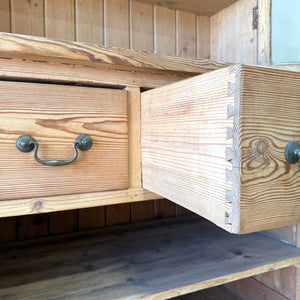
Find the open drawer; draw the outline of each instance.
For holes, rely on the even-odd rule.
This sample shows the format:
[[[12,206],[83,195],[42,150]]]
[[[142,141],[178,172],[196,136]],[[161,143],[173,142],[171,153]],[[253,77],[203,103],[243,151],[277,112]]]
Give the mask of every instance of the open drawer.
[[[231,233],[248,233],[300,222],[300,163],[290,164],[285,157],[285,148],[290,141],[300,141],[300,73],[245,65],[236,65],[227,68],[200,75],[183,81],[142,93],[141,105],[142,115],[141,133],[142,137],[142,171],[143,187],[175,202],[210,220]]]

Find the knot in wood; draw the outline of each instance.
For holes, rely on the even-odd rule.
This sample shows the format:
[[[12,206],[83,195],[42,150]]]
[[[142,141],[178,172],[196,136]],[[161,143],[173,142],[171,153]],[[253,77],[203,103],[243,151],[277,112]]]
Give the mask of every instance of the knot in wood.
[[[256,148],[258,153],[263,155],[264,154],[267,152],[268,146],[267,142],[263,140],[259,140],[256,144]]]
[[[42,206],[42,201],[36,201],[33,206],[33,210],[36,211],[37,211],[41,210]]]

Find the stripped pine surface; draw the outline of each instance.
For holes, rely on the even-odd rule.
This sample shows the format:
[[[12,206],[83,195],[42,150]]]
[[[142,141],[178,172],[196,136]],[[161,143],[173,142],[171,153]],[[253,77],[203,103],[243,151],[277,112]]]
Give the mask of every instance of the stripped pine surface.
[[[101,65],[106,67],[118,65],[119,69],[135,70],[139,69],[150,70],[154,69],[164,71],[168,73],[175,71],[194,73],[198,74],[221,68],[228,64],[211,61],[204,59],[196,59],[176,57],[167,57],[156,54],[142,52],[129,49],[120,49],[112,47],[106,47],[93,44],[89,44],[76,42],[69,42],[61,40],[55,40],[38,37],[33,37],[4,33],[0,33],[0,41],[2,46],[0,49],[0,57],[31,59],[43,61],[62,62],[73,64],[81,64],[93,66]]]
[[[226,202],[226,189],[230,190],[230,183],[226,183],[226,169],[232,169],[231,163],[226,160],[226,148],[232,146],[232,139],[227,139],[227,127],[233,127],[233,118],[227,118],[227,106],[235,100],[228,93],[228,84],[234,81],[234,74],[228,69],[223,69],[152,90],[142,93],[141,119],[142,141],[142,167],[143,187],[161,195],[211,220],[223,228],[231,231],[231,226],[225,222],[225,213],[231,213],[231,204]]]
[[[25,34],[29,34],[39,36],[44,36],[45,32],[44,31],[44,21],[45,23],[44,14],[44,1],[42,0],[27,1],[19,0],[11,0],[11,31],[14,33]]]
[[[271,268],[278,269],[300,262],[300,250],[291,246],[258,234],[252,234],[245,236],[231,235],[198,217],[183,217],[100,230],[94,233],[64,236],[51,239],[47,238],[33,242],[14,243],[0,247],[0,260],[1,264],[0,277],[0,299],[95,299],[100,297],[104,299],[166,299],[200,290],[267,271]]]
[[[99,44],[103,45],[104,39],[103,35],[105,31],[103,30],[104,26],[103,5],[103,1],[95,0],[91,0],[87,1],[83,0],[76,0],[76,25],[75,23],[76,31],[76,40],[82,42],[87,42],[92,43]]]
[[[300,73],[245,65],[237,65],[226,69],[216,71],[143,93],[142,98],[142,162],[143,186],[148,189],[176,202],[211,220],[223,228],[236,233],[244,233],[263,230],[293,224],[300,221],[300,208],[297,189],[299,178],[298,165],[289,165],[284,158],[284,149],[289,141],[298,139],[297,132],[299,121]],[[290,99],[286,106],[286,97]]]
[[[84,193],[123,189],[128,188],[128,150],[127,115],[127,92],[123,90],[103,89],[45,84],[2,81],[0,85],[1,95],[0,124],[0,136],[3,141],[0,163],[0,178],[1,200],[15,199]],[[23,134],[31,135],[39,144],[38,156],[43,160],[56,159],[68,159],[73,156],[72,145],[77,136],[82,133],[89,134],[93,140],[93,147],[85,152],[79,151],[79,157],[75,162],[67,166],[55,167],[43,166],[35,162],[31,153],[23,153],[17,150],[15,143],[17,138]]]

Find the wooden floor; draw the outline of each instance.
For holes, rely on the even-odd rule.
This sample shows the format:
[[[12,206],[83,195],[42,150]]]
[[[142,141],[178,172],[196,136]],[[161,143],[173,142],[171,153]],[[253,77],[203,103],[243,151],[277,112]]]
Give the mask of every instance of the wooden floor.
[[[89,233],[74,234],[62,237],[48,238],[32,241],[21,242],[0,246],[0,299],[157,299],[167,299],[211,287],[273,269],[278,269],[300,262],[300,249],[291,246],[257,233],[239,236],[230,234],[202,219],[196,216],[188,216],[132,225],[118,226]]]

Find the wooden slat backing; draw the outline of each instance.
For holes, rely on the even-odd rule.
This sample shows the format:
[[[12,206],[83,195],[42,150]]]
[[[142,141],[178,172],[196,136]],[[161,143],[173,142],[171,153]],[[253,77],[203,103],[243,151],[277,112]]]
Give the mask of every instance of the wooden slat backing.
[[[76,39],[77,41],[93,43],[102,45],[104,43],[104,39],[103,35],[104,33],[103,29],[104,23],[103,18],[104,20],[103,13],[103,0],[88,0],[90,1],[82,0],[76,0],[76,25],[75,23],[76,29]]]
[[[257,4],[257,0],[240,0],[231,6],[211,17],[210,22],[210,37],[211,41],[210,46],[210,57],[215,60],[220,61],[224,61],[234,63],[246,63],[257,64],[257,29],[253,29],[253,9]]]
[[[3,32],[9,32],[11,31],[10,24],[10,0],[4,0],[0,1],[0,31]]]
[[[130,34],[129,29],[129,0],[104,0],[104,4],[105,28],[104,39],[105,45],[118,47],[123,48],[129,48],[130,46],[129,38]]]
[[[154,10],[153,5],[150,5],[133,1],[130,1],[131,6],[130,13],[131,18],[130,21],[130,39],[131,43],[130,48],[138,50],[148,51],[154,53]]]
[[[11,0],[11,32],[16,33],[25,34],[39,36],[44,36],[45,32],[44,31],[44,25],[45,21],[44,16],[44,1],[42,0],[27,1],[19,0]]]
[[[75,40],[75,11],[74,0],[64,0],[63,3],[59,0],[45,0],[45,31],[46,37],[70,40],[72,41]]]

